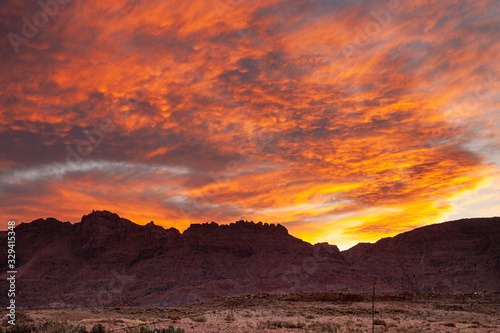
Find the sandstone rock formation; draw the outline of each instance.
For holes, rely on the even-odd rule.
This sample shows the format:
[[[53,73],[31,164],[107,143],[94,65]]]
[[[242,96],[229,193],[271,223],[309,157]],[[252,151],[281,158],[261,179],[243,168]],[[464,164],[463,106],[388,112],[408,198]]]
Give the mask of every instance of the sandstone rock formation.
[[[366,291],[371,289],[372,282],[376,281],[378,290],[400,290],[445,292],[500,291],[500,218],[462,220],[427,226],[370,244],[361,244],[341,253],[336,246],[324,243],[312,245],[290,235],[285,227],[278,225],[240,221],[225,226],[214,223],[194,224],[182,233],[173,228],[165,229],[152,223],[141,226],[108,211],[97,211],[83,217],[81,222],[73,224],[50,218],[20,224],[16,229],[16,252],[18,268],[16,300],[19,306],[30,307],[156,305],[165,306],[232,294],[271,292],[283,293],[305,291]],[[0,232],[0,265],[3,273],[7,271],[6,232]],[[6,287],[6,273],[0,276],[0,287]],[[6,303],[6,294],[1,294],[0,299]]]

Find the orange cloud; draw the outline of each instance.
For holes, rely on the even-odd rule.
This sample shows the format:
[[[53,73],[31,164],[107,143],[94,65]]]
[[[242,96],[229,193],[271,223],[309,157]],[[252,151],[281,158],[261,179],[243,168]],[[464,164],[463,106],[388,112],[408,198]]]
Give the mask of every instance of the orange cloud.
[[[93,209],[108,209],[141,223],[154,222],[183,229],[190,223],[208,221],[229,222],[240,218],[284,223],[293,233],[310,241],[326,240],[346,246],[356,241],[371,240],[437,221],[452,210],[451,199],[478,188],[498,170],[498,93],[500,85],[498,61],[498,8],[493,1],[464,1],[464,6],[428,1],[292,1],[170,1],[75,1],[59,7],[58,13],[15,51],[7,38],[1,46],[2,64],[0,107],[0,134],[4,147],[0,156],[0,195],[4,204],[0,219],[28,220],[48,216],[73,220]],[[2,35],[23,34],[23,16],[30,19],[42,10],[39,4],[10,0],[0,10]]]

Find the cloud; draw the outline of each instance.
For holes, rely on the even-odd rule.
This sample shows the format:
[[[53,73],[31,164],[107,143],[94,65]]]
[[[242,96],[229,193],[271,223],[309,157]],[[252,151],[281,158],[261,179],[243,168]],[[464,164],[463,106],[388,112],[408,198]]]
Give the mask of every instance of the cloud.
[[[336,242],[370,240],[438,220],[452,210],[451,200],[461,193],[470,193],[496,172],[490,152],[498,152],[498,60],[498,7],[491,1],[448,3],[396,1],[214,1],[74,1],[64,6],[32,37],[23,36],[23,16],[30,20],[41,10],[39,4],[10,0],[0,10],[1,53],[0,140],[0,193],[6,210],[0,218],[33,219],[50,215],[74,221],[92,209],[111,209],[140,223],[152,220],[184,229],[189,223],[209,221],[229,222],[239,218],[285,223],[293,232],[308,240]],[[27,39],[16,52],[7,37],[10,31]]]

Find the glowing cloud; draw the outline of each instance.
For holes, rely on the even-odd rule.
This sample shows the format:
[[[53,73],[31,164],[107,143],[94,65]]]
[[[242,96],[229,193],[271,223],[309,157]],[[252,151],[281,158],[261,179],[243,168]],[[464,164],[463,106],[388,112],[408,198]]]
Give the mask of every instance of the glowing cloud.
[[[292,233],[311,241],[328,241],[346,247],[360,241],[371,241],[425,224],[436,222],[457,211],[455,201],[465,205],[498,172],[500,75],[498,61],[500,50],[500,8],[495,1],[359,1],[327,0],[213,1],[49,1],[36,2],[9,0],[0,9],[1,54],[0,137],[1,224],[6,225],[8,219],[28,220],[48,216],[75,221],[93,209],[109,209],[140,223],[154,222],[183,229],[193,222],[227,222],[242,219],[284,223]],[[490,187],[488,194],[480,196],[497,208],[500,200]],[[461,211],[456,217],[478,213],[472,209]]]

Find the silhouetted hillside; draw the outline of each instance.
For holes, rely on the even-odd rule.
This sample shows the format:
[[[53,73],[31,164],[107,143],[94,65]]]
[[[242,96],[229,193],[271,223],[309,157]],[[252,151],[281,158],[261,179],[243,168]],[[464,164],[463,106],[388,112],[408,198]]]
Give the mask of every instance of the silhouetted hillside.
[[[152,223],[141,226],[108,211],[97,211],[83,217],[80,223],[61,222],[51,218],[20,224],[16,229],[16,252],[18,267],[16,300],[19,306],[34,307],[62,306],[171,305],[230,294],[268,292],[321,291],[368,291],[373,281],[377,282],[379,290],[443,291],[449,292],[460,291],[500,290],[500,218],[462,220],[433,225],[381,240],[374,244],[361,244],[341,253],[335,245],[321,244],[312,245],[288,234],[287,229],[280,225],[239,221],[228,225],[219,225],[215,223],[194,224],[181,234],[176,228],[165,229]],[[0,242],[2,271],[7,272],[5,231]],[[1,283],[6,286],[5,273]],[[2,298],[6,303],[6,294]]]

